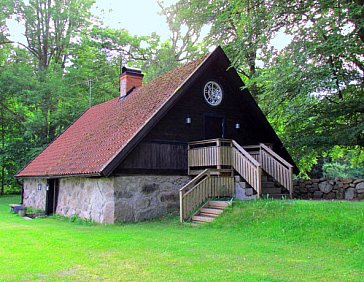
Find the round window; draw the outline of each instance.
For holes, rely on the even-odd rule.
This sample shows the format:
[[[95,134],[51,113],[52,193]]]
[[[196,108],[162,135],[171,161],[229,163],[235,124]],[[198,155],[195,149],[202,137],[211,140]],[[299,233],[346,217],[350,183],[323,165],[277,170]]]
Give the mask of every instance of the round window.
[[[219,84],[213,81],[208,81],[210,82],[207,82],[204,88],[204,97],[208,104],[209,104],[212,106],[216,106],[220,104],[223,96],[222,89]]]

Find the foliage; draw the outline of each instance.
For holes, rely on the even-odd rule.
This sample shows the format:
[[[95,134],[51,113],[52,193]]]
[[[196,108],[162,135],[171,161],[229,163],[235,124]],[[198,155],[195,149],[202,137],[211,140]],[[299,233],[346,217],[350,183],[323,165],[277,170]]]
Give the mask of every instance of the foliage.
[[[328,281],[361,281],[364,269],[363,259],[364,253],[363,202],[273,201],[260,200],[234,204],[232,209],[226,212],[211,224],[196,228],[179,224],[177,216],[151,222],[114,225],[94,225],[60,220],[52,217],[27,221],[16,215],[9,213],[8,203],[16,203],[20,198],[10,197],[0,197],[0,229],[7,231],[0,233],[0,246],[0,280],[70,280],[75,281],[96,280],[179,281],[206,281],[206,272],[210,281],[282,281]],[[25,257],[32,257],[26,263],[21,259]]]
[[[323,165],[323,175],[328,178],[342,177],[343,178],[363,178],[364,176],[364,169],[362,168],[353,168],[346,164],[336,163],[338,162],[333,162],[331,163],[327,163]]]
[[[20,194],[21,192],[21,187],[18,185],[11,186],[9,185],[5,185],[4,189],[4,193],[2,194],[7,195]]]
[[[214,0],[210,1],[179,0],[175,6],[174,12],[197,25],[211,25],[211,30],[205,40],[209,45],[220,44],[226,51],[248,87],[298,164],[303,174],[308,173],[318,159],[330,153],[335,146],[352,150],[362,150],[364,146],[364,112],[363,71],[364,8],[361,1],[293,1],[289,2],[277,1]],[[284,32],[293,38],[288,46],[282,50],[278,50],[271,46],[271,41],[277,34]]]
[[[232,0],[180,0],[169,6],[160,1],[158,3],[170,29],[170,38],[163,42],[157,33],[143,36],[134,36],[127,31],[102,26],[90,11],[95,0],[16,0],[0,0],[2,7],[0,14],[0,128],[0,194],[4,192],[5,186],[16,187],[13,175],[36,155],[90,106],[106,101],[118,95],[120,68],[125,64],[143,69],[146,82],[167,71],[200,56],[213,46],[221,44],[235,67],[299,166],[303,175],[307,176],[314,165],[320,165],[323,158],[329,168],[331,162],[356,169],[363,165],[364,131],[363,53],[364,31],[363,4],[360,0],[342,1],[312,1]],[[10,43],[6,21],[14,17],[25,29],[26,43]],[[279,51],[271,46],[271,40],[283,31],[293,38],[287,47]]]
[[[90,19],[91,15],[89,11],[95,0],[57,0],[53,1],[47,0],[30,0],[28,1],[19,1],[16,9],[16,13],[20,22],[24,23],[25,29],[25,36],[27,40],[26,48],[30,51],[37,61],[37,67],[40,69],[46,69],[51,63],[60,65],[64,69],[68,58],[71,42],[79,33],[80,29],[90,24]]]

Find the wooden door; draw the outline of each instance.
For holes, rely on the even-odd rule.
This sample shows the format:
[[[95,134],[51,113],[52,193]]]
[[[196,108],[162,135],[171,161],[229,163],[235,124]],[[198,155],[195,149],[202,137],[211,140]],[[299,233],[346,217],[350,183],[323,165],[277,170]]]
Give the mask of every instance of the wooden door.
[[[59,186],[59,180],[57,179],[49,179],[47,180],[46,193],[46,207],[45,211],[46,215],[51,215],[55,213],[56,211],[58,198]]]
[[[204,125],[205,139],[224,138],[224,117],[220,116],[206,115],[204,118]]]

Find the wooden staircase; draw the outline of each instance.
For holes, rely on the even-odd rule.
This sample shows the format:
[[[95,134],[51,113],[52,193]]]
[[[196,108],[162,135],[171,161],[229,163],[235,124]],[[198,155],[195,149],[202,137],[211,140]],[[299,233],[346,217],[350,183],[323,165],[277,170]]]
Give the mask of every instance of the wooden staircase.
[[[274,178],[263,172],[261,179],[261,184],[262,190],[261,197],[264,199],[268,198],[273,199],[281,199],[290,197],[288,190],[276,181],[275,182]],[[239,176],[235,176],[235,189],[236,191],[235,198],[239,200],[253,200],[257,199],[257,195],[253,188],[243,179]]]
[[[222,201],[212,201],[212,199],[220,199],[226,197],[231,198],[237,196],[238,190],[245,200],[263,197],[281,198],[292,195],[293,186],[292,182],[293,166],[278,155],[270,148],[264,144],[244,146],[243,147],[233,140],[225,139],[212,139],[193,142],[188,143],[188,174],[196,176],[190,182],[180,189],[180,219],[181,223],[192,219],[192,224],[198,224],[202,222],[210,222],[221,213],[226,206],[226,203]]]
[[[200,224],[208,222],[212,222],[215,218],[221,214],[225,208],[231,205],[231,201],[222,201],[216,200],[214,201],[210,200],[193,216],[192,217],[192,226],[196,226]]]

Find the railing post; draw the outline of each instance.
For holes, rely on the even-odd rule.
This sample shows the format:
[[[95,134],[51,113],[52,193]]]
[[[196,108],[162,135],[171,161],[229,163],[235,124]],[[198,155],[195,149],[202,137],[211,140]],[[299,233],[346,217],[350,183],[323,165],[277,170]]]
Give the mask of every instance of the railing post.
[[[184,219],[183,210],[184,212],[183,201],[183,191],[179,191],[180,203],[180,223],[183,223]]]
[[[191,163],[190,151],[191,147],[189,143],[188,144],[187,151],[187,155],[188,161],[187,159],[188,163],[188,175],[190,175],[190,171]]]
[[[222,162],[222,155],[221,150],[222,152],[221,147],[221,141],[220,139],[216,139],[217,153],[218,154],[217,169],[221,169],[222,165],[221,166]]]
[[[262,170],[260,164],[257,168],[257,190],[258,200],[261,196],[261,182]]]
[[[289,174],[289,187],[290,185],[289,189],[290,199],[294,198],[293,197],[293,178],[292,180],[293,174],[293,167],[290,167]]]
[[[260,143],[259,145],[259,150],[258,161],[262,166],[262,147]]]

